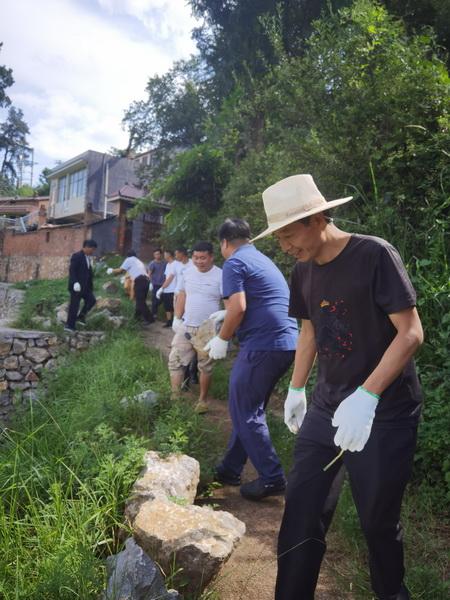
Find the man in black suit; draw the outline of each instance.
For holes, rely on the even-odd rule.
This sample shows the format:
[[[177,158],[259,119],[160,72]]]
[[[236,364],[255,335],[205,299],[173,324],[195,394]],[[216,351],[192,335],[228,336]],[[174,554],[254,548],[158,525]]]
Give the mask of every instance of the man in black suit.
[[[67,322],[64,329],[67,331],[75,331],[75,325],[77,320],[84,324],[86,315],[91,308],[95,305],[96,299],[93,293],[93,283],[92,256],[97,246],[95,240],[89,239],[84,241],[82,250],[73,254],[70,261],[68,289],[70,293],[70,301]],[[83,298],[84,304],[82,310],[78,314],[80,303]]]

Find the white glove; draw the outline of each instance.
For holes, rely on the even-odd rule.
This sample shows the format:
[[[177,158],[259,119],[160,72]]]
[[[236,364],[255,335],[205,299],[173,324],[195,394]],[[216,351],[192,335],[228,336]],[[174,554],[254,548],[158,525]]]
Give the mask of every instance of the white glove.
[[[344,399],[336,410],[333,417],[332,425],[338,428],[333,442],[343,450],[356,451],[361,451],[364,447],[370,435],[372,424],[375,414],[375,410],[379,401],[379,397],[366,391],[363,387],[358,387],[356,391]]]
[[[208,342],[203,349],[206,352],[208,352],[210,358],[216,360],[222,359],[226,357],[228,346],[228,341],[223,340],[217,335]]]
[[[219,323],[224,321],[226,314],[227,310],[219,310],[210,314],[208,318],[213,320],[216,325]]]
[[[159,301],[160,300],[163,293],[163,288],[159,288],[157,292],[156,293],[156,297]]]
[[[175,316],[173,318],[172,326],[172,330],[176,333],[182,329],[184,328],[184,320],[179,318]]]
[[[301,426],[306,413],[307,408],[305,388],[294,388],[290,386],[284,405],[284,421],[289,430],[294,434],[297,434]]]
[[[81,286],[79,282],[75,282],[73,285],[73,291],[76,292],[80,292],[81,290]]]
[[[148,291],[151,292],[153,291],[153,285],[150,281],[149,284],[149,286]]]
[[[106,271],[108,275],[114,274],[113,273],[113,268],[110,267],[106,269],[108,270]]]

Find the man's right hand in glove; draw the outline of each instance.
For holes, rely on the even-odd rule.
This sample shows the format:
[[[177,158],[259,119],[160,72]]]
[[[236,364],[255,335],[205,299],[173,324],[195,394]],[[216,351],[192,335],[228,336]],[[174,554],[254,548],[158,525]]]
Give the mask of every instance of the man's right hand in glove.
[[[159,301],[160,300],[163,293],[163,289],[162,287],[158,289],[156,293],[156,297]]]
[[[284,410],[284,421],[289,430],[293,433],[297,434],[301,426],[306,413],[307,407],[305,389],[304,387],[300,388],[296,388],[289,386],[288,394],[285,401]]]
[[[75,282],[73,285],[73,291],[77,293],[81,292],[81,286],[79,282]]]
[[[106,271],[108,275],[114,274],[113,273],[114,269],[110,267],[106,269],[108,270]]]

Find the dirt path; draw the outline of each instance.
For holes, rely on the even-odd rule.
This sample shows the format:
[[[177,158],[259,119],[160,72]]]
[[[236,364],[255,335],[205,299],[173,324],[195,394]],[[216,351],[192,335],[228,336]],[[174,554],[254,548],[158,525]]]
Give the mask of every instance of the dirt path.
[[[283,510],[284,501],[282,497],[270,497],[259,503],[255,503],[242,498],[237,487],[226,486],[214,491],[212,500],[218,509],[228,511],[246,524],[246,533],[229,560],[223,567],[218,578],[211,588],[218,591],[220,600],[273,600],[276,572],[276,547],[278,532]],[[328,549],[326,560],[323,565],[315,600],[350,600],[348,595],[343,596],[337,589],[327,564],[334,560],[333,551]],[[145,342],[150,347],[159,349],[167,358],[173,333],[170,329],[164,329],[160,323],[156,323],[145,332]],[[219,423],[226,438],[231,431],[231,425],[226,402],[211,399],[211,408],[205,417]],[[243,482],[256,478],[256,472],[248,462],[243,474]]]

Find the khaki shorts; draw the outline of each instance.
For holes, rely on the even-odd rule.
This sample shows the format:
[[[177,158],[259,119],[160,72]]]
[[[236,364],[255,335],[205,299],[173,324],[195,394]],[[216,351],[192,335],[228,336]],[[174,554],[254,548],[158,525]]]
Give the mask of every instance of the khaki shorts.
[[[214,360],[209,357],[208,353],[203,351],[204,344],[196,344],[196,334],[199,327],[194,327],[185,326],[180,331],[176,332],[172,341],[168,364],[169,371],[179,371],[184,370],[186,366],[190,363],[196,354],[198,358],[198,367],[200,371],[210,375],[212,371]],[[185,333],[187,333],[191,336],[190,340],[186,338]]]

